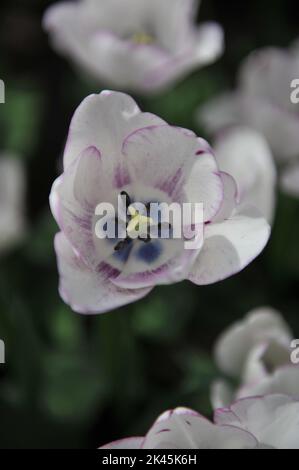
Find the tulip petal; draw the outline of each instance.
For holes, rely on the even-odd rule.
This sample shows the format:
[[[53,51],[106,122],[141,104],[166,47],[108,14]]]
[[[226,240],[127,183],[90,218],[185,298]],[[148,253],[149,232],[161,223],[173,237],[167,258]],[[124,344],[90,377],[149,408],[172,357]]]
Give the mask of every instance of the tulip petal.
[[[101,239],[96,236],[95,226],[96,220],[95,212],[97,205],[101,202],[110,203],[113,208],[117,207],[117,191],[112,188],[104,173],[103,165],[100,152],[94,147],[89,147],[72,163],[64,173],[62,178],[59,178],[59,183],[54,184],[52,195],[50,199],[54,209],[54,214],[58,215],[58,220],[60,227],[71,243],[73,247],[89,266],[95,268],[104,260],[108,258],[114,251],[114,246],[106,239]],[[55,207],[58,199],[58,209]]]
[[[291,333],[287,325],[279,313],[271,308],[263,307],[254,310],[247,315],[244,320],[237,322],[224,331],[217,342],[215,350],[216,361],[218,366],[225,373],[237,377],[241,376],[249,354],[252,349],[261,345],[265,347],[270,340],[276,338],[288,345],[290,344],[291,338]]]
[[[59,206],[59,198],[58,189],[63,179],[63,175],[62,175],[56,179],[53,184],[51,190],[49,198],[49,203],[52,214],[54,218],[58,225],[60,224],[59,219],[60,219]]]
[[[292,50],[286,50],[272,47],[268,47],[251,53],[241,67],[239,80],[241,89],[244,96],[241,104],[244,117],[247,119],[247,123],[264,134],[278,160],[284,160],[298,155],[299,140],[298,123],[298,116],[292,103],[290,97],[290,85],[293,79],[298,76],[299,70],[299,62],[293,54]]]
[[[223,380],[217,380],[212,384],[211,391],[211,402],[214,409],[221,408],[229,406],[232,402],[234,396],[233,391],[227,382]]]
[[[147,77],[155,70],[165,66],[165,64],[171,60],[171,55],[167,50],[154,44],[132,44],[131,40],[124,40],[116,35],[106,31],[100,31],[92,39],[90,46],[90,52],[94,57],[94,61],[93,65],[94,71],[94,75],[102,76],[105,80],[118,89],[143,90]]]
[[[100,449],[111,449],[109,450],[120,449],[124,450],[127,449],[141,449],[142,444],[144,439],[143,437],[130,437],[132,438],[127,438],[115,441],[100,447]]]
[[[215,61],[220,57],[223,52],[224,48],[224,36],[222,27],[218,24],[214,22],[206,22],[200,26],[197,32],[197,45],[195,55],[197,63],[202,64],[209,64]]]
[[[276,169],[272,155],[266,140],[257,132],[247,128],[238,127],[224,133],[217,139],[213,146],[218,164],[221,170],[229,174],[236,180],[238,188],[239,200],[243,203],[257,207],[270,223],[273,218],[275,203],[275,195]]]
[[[201,106],[197,112],[197,119],[210,133],[214,133],[226,128],[236,125],[241,118],[239,98],[237,93],[228,93],[228,92],[211,99],[208,103]]]
[[[223,184],[223,200],[220,209],[212,220],[212,224],[213,223],[221,222],[231,217],[237,205],[238,195],[238,188],[236,182],[232,176],[228,173],[220,172],[221,179]]]
[[[97,95],[91,95],[82,102],[76,111],[71,122],[69,134],[64,155],[64,164],[65,168],[79,155],[87,148],[93,146],[99,149],[101,153],[106,175],[112,182],[117,176],[116,172],[122,160],[121,158],[121,149],[125,138],[131,133],[138,129],[149,126],[166,124],[163,120],[149,113],[142,113],[134,100],[129,96],[125,94],[117,92],[104,91]]]
[[[255,209],[249,208],[244,208],[229,219],[219,223],[205,225],[205,243],[198,257],[195,262],[189,277],[191,281],[198,285],[205,285],[214,283],[224,279],[242,270],[255,258],[259,255],[264,248],[270,236],[270,228],[266,221]]]
[[[268,395],[264,397],[245,398],[234,403],[229,409],[216,410],[215,415],[215,422],[220,425],[231,425],[240,427],[250,432],[257,438],[261,445],[263,445],[278,449],[299,449],[299,402],[285,395]]]
[[[294,365],[278,368],[274,373],[265,377],[261,380],[254,384],[249,384],[244,386],[239,389],[236,395],[237,399],[253,396],[267,395],[272,394],[284,394],[293,397],[299,397],[299,367]]]
[[[172,240],[170,239],[158,241],[161,247],[161,251],[160,256],[151,263],[147,260],[140,256],[140,251],[148,248],[141,245],[135,246],[132,251],[129,259],[123,268],[121,274],[111,281],[116,285],[123,288],[143,288],[158,285],[170,284],[182,281],[187,277],[191,267],[198,254],[203,241],[201,236],[197,249],[184,249],[184,240]]]
[[[200,415],[186,408],[176,408],[178,409],[166,412],[156,421],[146,436],[142,446],[143,449],[226,449],[249,448],[255,448],[257,444],[256,439],[248,433],[236,428],[228,426],[216,426]]]
[[[283,172],[281,182],[281,187],[285,192],[294,197],[299,197],[299,163],[295,162],[287,167]]]
[[[170,126],[154,126],[138,130],[132,134],[124,141],[123,150],[132,180],[144,183],[162,191],[174,201],[181,201],[185,193],[187,197],[187,202],[202,203],[204,210],[204,220],[210,220],[219,210],[223,197],[223,187],[215,159],[211,154],[207,143],[186,130]]]
[[[55,246],[60,277],[60,284],[59,288],[60,294],[64,301],[76,312],[93,314],[104,313],[140,299],[149,293],[151,289],[131,289],[129,290],[117,288],[110,280],[118,274],[116,270],[103,263],[97,271],[92,270],[86,266],[82,260],[75,254],[70,244],[62,232],[56,235],[55,242]]]

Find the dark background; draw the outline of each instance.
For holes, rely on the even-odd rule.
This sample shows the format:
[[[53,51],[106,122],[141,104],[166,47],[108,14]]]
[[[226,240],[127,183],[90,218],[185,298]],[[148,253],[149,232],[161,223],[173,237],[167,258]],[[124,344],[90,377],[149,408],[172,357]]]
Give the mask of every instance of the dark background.
[[[61,156],[71,116],[82,98],[102,88],[81,79],[66,60],[52,51],[41,28],[41,17],[50,0],[1,0],[0,14],[1,22],[0,78],[6,82],[6,104],[0,106],[0,149],[16,151],[25,162],[28,182],[27,211],[31,229],[22,244],[0,260],[0,337],[6,342],[6,365],[0,365],[0,448],[94,448],[111,440],[131,435],[142,435],[161,411],[181,405],[192,407],[206,415],[210,415],[209,391],[210,383],[217,375],[212,356],[213,343],[222,329],[254,307],[270,305],[281,311],[294,330],[294,338],[299,336],[298,296],[299,266],[298,240],[299,234],[299,202],[279,193],[276,220],[271,240],[263,255],[240,274],[217,285],[200,288],[188,282],[173,286],[156,288],[148,297],[137,303],[102,316],[86,317],[75,314],[60,300],[57,289],[58,279],[52,239],[57,229],[48,207],[48,196],[52,182],[59,172]],[[200,21],[211,19],[221,23],[226,32],[226,50],[223,58],[214,65],[197,72],[165,94],[151,99],[135,97],[144,110],[154,112],[171,123],[192,129],[206,137],[193,118],[197,106],[219,92],[234,85],[239,63],[252,49],[269,45],[286,46],[299,36],[298,2],[289,0],[261,0],[241,1],[204,0],[200,13]]]

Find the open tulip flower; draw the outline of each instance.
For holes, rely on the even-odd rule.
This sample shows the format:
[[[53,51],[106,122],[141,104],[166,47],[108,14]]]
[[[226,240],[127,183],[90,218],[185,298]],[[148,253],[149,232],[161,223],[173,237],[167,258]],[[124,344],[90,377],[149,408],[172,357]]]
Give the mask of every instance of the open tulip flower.
[[[177,409],[164,412],[156,421],[145,437],[134,437],[116,441],[102,447],[102,449],[203,449],[250,449],[258,447],[258,443],[254,436],[246,431],[230,425],[219,426],[214,424],[196,412],[186,408],[177,408]]]
[[[226,93],[215,98],[199,109],[198,118],[205,126],[212,133],[238,125],[248,126],[262,134],[268,142],[281,172],[281,184],[283,189],[292,195],[299,196],[299,113],[298,92],[299,62],[299,42],[297,42],[288,49],[270,47],[255,51],[245,60],[240,69],[238,87],[235,91]]]
[[[293,398],[289,396],[280,394],[274,394],[261,397],[254,397],[238,400],[227,408],[216,409],[213,423],[192,410],[184,408],[179,408],[164,413],[159,417],[145,437],[135,437],[116,441],[102,447],[101,449],[227,449],[299,449],[299,403],[298,398]]]
[[[292,333],[280,314],[271,308],[263,307],[250,312],[243,321],[238,322],[227,329],[221,336],[216,344],[215,352],[216,362],[222,372],[240,381],[239,389],[233,390],[225,380],[217,380],[212,387],[212,403],[215,408],[226,406],[234,400],[246,397],[276,393],[281,393],[293,396],[299,396],[299,367],[291,364],[291,353]]]
[[[196,10],[199,2],[194,0],[80,0],[69,2],[61,2],[49,8],[45,14],[44,27],[50,34],[54,47],[72,59],[79,67],[98,80],[118,89],[147,92],[161,89],[198,67],[208,64],[216,60],[223,51],[223,30],[215,23],[206,23],[197,28],[195,24]]]
[[[108,311],[143,297],[157,284],[168,284],[188,279],[198,285],[212,284],[240,271],[262,251],[269,237],[270,227],[265,219],[256,208],[238,204],[238,190],[233,178],[226,173],[220,172],[209,145],[191,131],[171,126],[157,116],[147,113],[142,113],[132,98],[122,93],[105,91],[100,94],[87,97],[78,108],[72,120],[64,154],[64,172],[55,182],[51,191],[50,202],[53,214],[61,230],[55,240],[60,276],[60,292],[63,299],[76,311],[82,313],[99,313]],[[147,211],[137,211],[134,203],[142,203],[146,208],[153,203],[173,204],[183,212],[185,204],[203,208],[200,218],[192,219],[188,223],[183,216],[183,234],[179,237],[172,236],[164,237],[159,218],[149,217]],[[96,208],[102,203],[111,204],[115,209],[115,219],[123,228],[123,236],[117,234],[113,237],[99,237],[96,229],[99,221]],[[149,236],[136,238],[132,235],[137,227],[142,230],[146,223],[159,226],[158,235],[153,238]],[[125,196],[125,208],[119,209],[118,201],[120,195]],[[192,249],[185,243],[193,237]],[[169,224],[170,232],[176,229]]]

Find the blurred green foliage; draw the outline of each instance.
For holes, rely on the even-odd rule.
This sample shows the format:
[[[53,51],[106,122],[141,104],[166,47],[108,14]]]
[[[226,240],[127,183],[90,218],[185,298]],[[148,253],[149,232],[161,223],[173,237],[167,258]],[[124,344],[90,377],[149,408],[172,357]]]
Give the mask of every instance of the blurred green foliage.
[[[48,196],[52,182],[59,171],[59,162],[71,115],[84,96],[99,89],[76,75],[69,64],[51,51],[40,26],[41,14],[50,1],[32,0],[25,2],[12,0],[1,2],[1,16],[3,23],[1,34],[0,74],[7,84],[7,104],[0,108],[0,148],[16,152],[25,160],[28,179],[27,203],[30,231],[24,242],[0,260],[0,337],[6,342],[6,364],[0,367],[0,448],[93,447],[123,436],[143,434],[160,412],[179,405],[192,407],[205,414],[211,413],[209,398],[210,384],[217,374],[212,356],[213,343],[222,329],[254,307],[268,304],[282,311],[298,336],[299,332],[298,299],[299,263],[299,202],[279,194],[276,220],[271,241],[262,256],[238,276],[216,285],[200,288],[186,282],[179,285],[157,288],[144,300],[106,315],[87,317],[74,314],[59,298],[55,255],[53,249],[53,237],[57,229],[48,209]],[[163,95],[150,99],[136,97],[143,109],[156,113],[171,123],[190,128],[203,135],[194,120],[195,108],[215,94],[234,83],[239,61],[252,49],[269,44],[286,45],[297,36],[299,23],[295,13],[296,2],[281,0],[270,1],[228,2],[205,0],[203,4],[201,19],[213,19],[222,23],[226,31],[227,48],[224,57],[216,64],[194,74]]]

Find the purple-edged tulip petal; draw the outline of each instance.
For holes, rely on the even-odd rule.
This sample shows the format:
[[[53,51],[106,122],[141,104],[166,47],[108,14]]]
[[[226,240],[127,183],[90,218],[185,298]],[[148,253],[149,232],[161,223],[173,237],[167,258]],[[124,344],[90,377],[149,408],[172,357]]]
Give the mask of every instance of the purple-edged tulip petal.
[[[144,438],[130,438],[114,442],[104,446],[100,449],[131,449],[135,448],[150,449],[253,449],[257,448],[258,443],[255,437],[248,432],[235,426],[219,426],[214,424],[199,414],[192,410],[185,408],[176,408],[175,410],[165,411],[155,422],[152,427]]]
[[[16,244],[25,236],[26,230],[26,223],[24,203],[26,187],[24,168],[20,159],[13,155],[5,154],[0,155],[0,254],[4,253]]]
[[[163,413],[154,424],[146,436],[142,446],[143,449],[226,449],[249,448],[255,448],[257,444],[256,440],[253,436],[246,432],[240,432],[240,429],[228,426],[216,426],[205,418],[193,411],[185,408],[177,408],[177,409]]]
[[[142,444],[145,438],[141,437],[130,437],[132,438],[128,438],[122,439],[100,447],[100,449],[106,449],[110,450],[119,449],[125,450],[126,449],[141,449]]]
[[[165,87],[197,68],[215,61],[223,51],[223,32],[220,26],[215,23],[206,23],[198,28],[195,23],[196,11],[199,2],[195,0],[151,0],[102,0],[100,4],[94,0],[82,0],[75,2],[62,2],[50,7],[44,17],[44,27],[50,34],[53,46],[63,54],[70,57],[76,65],[98,80],[108,82],[119,89],[130,89],[148,93]]]
[[[71,306],[73,310],[79,313],[88,313],[92,314],[103,313],[122,306],[142,298],[149,293],[151,289],[133,289],[127,290],[118,288],[110,281],[119,273],[115,270],[104,263],[95,271],[87,267],[80,257],[75,254],[70,244],[62,232],[56,234],[55,243],[60,279],[60,284],[59,288],[60,294],[64,301]]]
[[[215,355],[217,364],[224,373],[237,377],[244,375],[244,368],[248,361],[248,357],[251,352],[261,345],[264,347],[263,354],[269,343],[274,341],[278,344],[285,345],[285,348],[290,346],[291,338],[291,333],[287,325],[279,313],[270,308],[262,307],[251,312],[242,320],[237,322],[224,331],[217,342],[215,350]],[[281,360],[286,355],[274,354],[272,348],[272,358],[276,359],[278,365],[281,365]]]
[[[97,95],[91,95],[84,99],[76,111],[72,119],[67,142],[64,154],[64,164],[65,168],[88,147],[93,146],[100,150],[105,166],[106,177],[113,175],[115,180],[116,185],[121,185],[121,180],[127,176],[121,174],[122,166],[121,150],[124,141],[127,136],[136,130],[144,127],[167,124],[163,120],[156,116],[149,113],[145,113],[141,112],[135,101],[129,96],[124,93],[105,91]]]
[[[58,216],[58,223],[76,251],[90,267],[95,269],[100,263],[108,258],[114,252],[114,246],[105,239],[101,239],[96,236],[95,229],[96,218],[95,213],[96,208],[100,201],[104,201],[116,205],[117,197],[117,193],[107,179],[104,170],[101,155],[98,149],[94,147],[89,147],[68,167],[63,176],[59,178],[58,183],[54,184],[52,200],[52,206],[54,200],[54,214]]]
[[[221,170],[228,173],[236,179],[238,190],[239,200],[243,203],[257,207],[270,223],[272,221],[275,207],[275,196],[276,170],[273,158],[267,142],[262,135],[253,130],[247,128],[237,127],[220,135],[214,144],[214,149],[218,164]]]
[[[174,201],[180,201],[185,191],[188,202],[196,203],[203,203],[204,213],[204,221],[211,220],[218,211],[221,205],[223,197],[223,186],[214,157],[206,151],[208,147],[206,142],[198,139],[195,135],[182,129],[165,125],[141,129],[130,135],[124,142],[123,150],[132,180],[157,188],[164,192]]]
[[[197,285],[205,285],[214,283],[227,278],[240,271],[244,268],[255,258],[259,255],[264,248],[270,236],[270,228],[265,219],[254,208],[242,208],[230,218],[221,222],[208,224],[205,228],[205,240],[204,245],[198,257],[195,262],[190,274],[189,279]]]
[[[299,163],[295,162],[287,167],[283,172],[281,180],[281,186],[284,191],[290,195],[298,198],[299,196]]]
[[[258,397],[246,398],[238,401],[232,405],[228,409],[216,410],[215,415],[215,422],[219,425],[237,426],[253,434],[262,446],[266,446],[278,449],[299,449],[299,401],[285,395],[268,395],[264,397]]]

